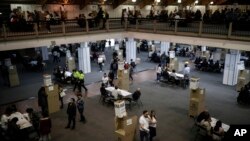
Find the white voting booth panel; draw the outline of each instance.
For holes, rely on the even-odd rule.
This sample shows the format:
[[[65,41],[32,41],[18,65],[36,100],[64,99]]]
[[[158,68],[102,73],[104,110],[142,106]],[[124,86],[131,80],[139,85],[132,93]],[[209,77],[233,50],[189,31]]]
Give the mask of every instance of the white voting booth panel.
[[[48,86],[52,85],[52,80],[51,75],[47,74],[46,74],[44,75],[43,76],[44,82],[44,86]]]
[[[195,90],[199,88],[199,78],[191,78],[190,81],[190,89]]]
[[[169,51],[169,57],[171,58],[175,58],[175,51]]]
[[[114,103],[115,111],[115,115],[120,118],[121,118],[127,115],[126,113],[125,102],[126,101],[121,100],[123,101],[118,100],[120,101],[115,101]]]

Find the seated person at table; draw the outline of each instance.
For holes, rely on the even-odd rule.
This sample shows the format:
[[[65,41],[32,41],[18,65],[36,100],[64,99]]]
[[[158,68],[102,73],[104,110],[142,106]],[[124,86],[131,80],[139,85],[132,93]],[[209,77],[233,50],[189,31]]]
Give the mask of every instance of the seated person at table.
[[[168,72],[169,70],[166,66],[165,69],[162,74],[163,78],[167,80],[169,79],[169,73]]]
[[[220,65],[218,60],[217,60],[214,65],[213,67],[215,72],[220,72],[221,70],[220,69]]]
[[[108,77],[106,73],[105,72],[102,78],[102,82],[107,88],[109,79]]]
[[[132,98],[126,97],[128,98],[124,98],[124,100],[126,100],[130,102],[133,100],[134,101],[136,101],[140,98],[141,94],[140,88],[136,88],[138,89],[132,94]]]
[[[211,136],[211,128],[212,130],[211,122],[211,118],[209,117],[207,117],[201,121],[200,124],[200,125],[206,129],[208,137],[209,136]]]
[[[208,63],[207,59],[204,59],[201,64],[201,68],[199,68],[203,71],[206,71],[208,67]]]
[[[218,141],[221,140],[224,134],[224,129],[222,127],[222,123],[219,119],[216,123],[215,128],[214,126],[213,131],[215,134],[214,133],[212,137],[213,139],[214,140]]]
[[[210,118],[210,115],[208,111],[206,110],[205,110],[199,114],[196,120],[198,122],[196,123],[201,123],[201,121],[207,118]]]
[[[178,85],[180,82],[179,78],[178,78],[175,70],[173,69],[171,74],[170,72],[170,78],[171,76],[173,80],[174,79],[175,84]]]
[[[110,96],[106,90],[105,88],[105,84],[103,82],[100,89],[101,94],[103,97],[102,102],[104,103],[107,99],[107,98],[111,97]]]

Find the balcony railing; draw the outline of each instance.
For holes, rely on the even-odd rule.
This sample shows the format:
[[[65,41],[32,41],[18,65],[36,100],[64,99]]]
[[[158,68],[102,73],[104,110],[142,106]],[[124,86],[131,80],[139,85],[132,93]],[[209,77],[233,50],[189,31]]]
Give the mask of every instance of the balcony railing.
[[[238,23],[234,24],[233,23],[223,24],[213,24],[203,23],[203,21],[196,21],[188,22],[184,19],[175,19],[164,21],[155,20],[146,18],[134,19],[129,19],[124,21],[119,18],[112,18],[105,21],[101,21],[97,22],[93,19],[69,20],[62,21],[58,20],[54,20],[49,23],[51,30],[50,32],[46,27],[46,21],[32,22],[21,24],[3,24],[0,30],[0,41],[8,41],[20,39],[29,39],[59,36],[88,34],[88,33],[122,31],[128,31],[145,32],[165,34],[176,35],[188,36],[199,37],[228,39],[233,40],[237,40],[250,41],[250,29],[246,30],[238,29],[237,26]]]

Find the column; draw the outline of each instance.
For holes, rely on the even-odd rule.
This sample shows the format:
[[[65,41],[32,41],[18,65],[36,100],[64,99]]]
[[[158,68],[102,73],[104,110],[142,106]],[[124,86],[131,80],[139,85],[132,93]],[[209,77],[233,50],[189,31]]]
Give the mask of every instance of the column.
[[[129,64],[130,62],[130,60],[133,59],[133,61],[136,61],[136,43],[133,38],[128,38],[128,41],[126,43],[126,60]]]
[[[44,60],[49,60],[49,55],[47,46],[43,46],[45,47],[40,47],[40,48],[42,55],[43,60],[46,61]]]
[[[91,68],[90,57],[90,49],[87,42],[82,42],[84,43],[80,43],[80,47],[78,49],[78,58],[79,70],[81,70],[85,73],[87,73],[91,72]]]
[[[161,42],[160,46],[161,52],[162,55],[165,51],[166,56],[167,55],[169,55],[168,52],[170,47],[170,43],[168,42]]]
[[[239,50],[230,50],[229,53],[226,54],[224,68],[223,80],[223,84],[228,85],[232,85],[230,86],[237,84],[238,71],[238,67],[237,63],[241,62],[240,61],[240,54]]]
[[[214,62],[222,60],[221,59],[221,57],[222,49],[216,49],[216,51],[212,53],[213,59]]]

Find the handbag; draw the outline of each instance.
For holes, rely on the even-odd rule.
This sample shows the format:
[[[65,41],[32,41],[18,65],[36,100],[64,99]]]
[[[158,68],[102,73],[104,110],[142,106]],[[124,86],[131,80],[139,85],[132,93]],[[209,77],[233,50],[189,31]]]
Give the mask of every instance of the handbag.
[[[60,94],[60,97],[64,97],[66,94],[63,90]]]

